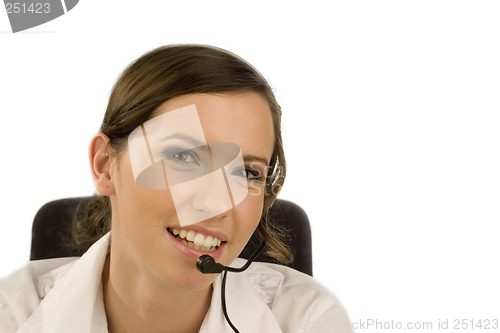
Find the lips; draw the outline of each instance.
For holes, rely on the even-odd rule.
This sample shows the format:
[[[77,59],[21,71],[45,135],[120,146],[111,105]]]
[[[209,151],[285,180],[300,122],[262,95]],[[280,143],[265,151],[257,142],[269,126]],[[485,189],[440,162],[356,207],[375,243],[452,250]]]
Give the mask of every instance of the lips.
[[[211,256],[216,260],[220,258],[228,242],[214,235],[209,231],[205,233],[197,232],[190,228],[180,229],[170,227],[166,229],[167,237],[171,240],[173,245],[182,253],[192,259],[197,260],[202,255],[207,254]],[[203,239],[203,244],[209,245],[210,241],[210,248],[195,244],[196,241],[199,245]],[[227,239],[225,235],[219,232],[215,232],[219,235],[226,239]],[[176,236],[174,233],[175,229],[179,232]],[[181,233],[185,235],[184,239],[180,237]],[[187,239],[188,235],[192,239],[191,241]],[[217,245],[212,245],[215,241]]]
[[[211,252],[215,250],[222,243],[221,239],[216,236],[209,235],[207,236],[202,233],[196,232],[192,230],[170,228],[166,228],[175,238],[191,248],[198,250]]]

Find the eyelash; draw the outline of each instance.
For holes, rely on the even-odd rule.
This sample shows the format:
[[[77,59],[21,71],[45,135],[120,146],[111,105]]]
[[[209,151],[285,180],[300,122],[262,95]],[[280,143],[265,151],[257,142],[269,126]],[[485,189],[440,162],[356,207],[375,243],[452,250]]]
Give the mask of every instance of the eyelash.
[[[247,176],[246,178],[249,180],[252,180],[260,182],[263,182],[264,180],[262,176],[260,171],[250,168],[247,167],[245,168]],[[251,178],[247,177],[251,174],[255,175],[254,176],[254,178]],[[243,169],[239,169],[238,171],[242,170]]]
[[[179,149],[175,149],[165,153],[164,156],[168,159],[178,164],[185,165],[191,165],[195,164],[198,165],[197,161],[196,163],[197,158],[196,154],[190,152],[185,150]],[[178,159],[173,156],[177,154],[185,154],[190,156],[196,162],[185,162]]]
[[[190,152],[185,150],[181,150],[180,149],[171,151],[165,153],[165,157],[175,163],[183,165],[191,165],[195,164],[199,164],[195,162],[185,162],[178,159],[174,157],[174,155],[179,154],[184,154],[189,155],[192,159],[196,161],[198,159],[197,158],[196,154]],[[250,168],[246,167],[244,170],[246,171],[247,178],[248,180],[252,180],[260,182],[263,182],[264,180],[260,171]],[[252,175],[255,177],[250,178],[247,176]],[[242,169],[237,170],[241,172]]]

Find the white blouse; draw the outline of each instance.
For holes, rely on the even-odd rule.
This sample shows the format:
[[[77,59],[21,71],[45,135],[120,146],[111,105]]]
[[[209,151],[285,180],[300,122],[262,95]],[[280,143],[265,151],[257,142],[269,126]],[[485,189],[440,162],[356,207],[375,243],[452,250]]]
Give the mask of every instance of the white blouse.
[[[22,268],[0,280],[0,333],[69,333],[107,333],[107,322],[103,299],[102,273],[104,262],[109,251],[110,232],[90,247],[82,257],[63,258],[32,261]],[[255,262],[243,273],[228,273],[225,296],[230,320],[241,333],[272,332],[294,333],[315,331],[326,332],[351,333],[349,318],[344,308],[333,293],[313,278],[291,268],[275,264]],[[222,280],[222,273],[213,282],[213,292],[211,304],[201,326],[200,333],[232,333],[233,331],[224,318],[220,297]],[[230,266],[239,267],[246,263],[245,259],[237,258]]]

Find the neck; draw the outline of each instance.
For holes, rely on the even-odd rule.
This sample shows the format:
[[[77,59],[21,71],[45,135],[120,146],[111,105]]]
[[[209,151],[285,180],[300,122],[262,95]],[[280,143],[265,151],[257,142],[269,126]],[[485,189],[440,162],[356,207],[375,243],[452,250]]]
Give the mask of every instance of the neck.
[[[113,258],[113,250],[111,254],[107,256],[103,271],[103,283],[104,301],[109,333],[148,332],[155,333],[166,332],[187,333],[198,332],[210,305],[213,289],[212,285],[202,290],[195,291],[172,288],[156,280],[154,276],[139,275],[124,271]]]

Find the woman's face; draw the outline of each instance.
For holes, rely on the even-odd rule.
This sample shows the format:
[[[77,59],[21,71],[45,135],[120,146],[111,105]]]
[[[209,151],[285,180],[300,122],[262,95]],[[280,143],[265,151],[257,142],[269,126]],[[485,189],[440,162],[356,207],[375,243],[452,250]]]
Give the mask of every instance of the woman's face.
[[[248,172],[240,171],[240,181],[245,181],[248,187],[248,194],[244,200],[232,208],[203,221],[182,227],[175,207],[172,194],[168,186],[166,190],[140,188],[136,184],[131,165],[129,150],[125,150],[116,169],[111,171],[111,178],[116,194],[111,195],[112,213],[112,231],[113,260],[119,260],[129,273],[143,275],[175,288],[200,290],[210,285],[217,275],[200,273],[196,268],[196,258],[205,253],[176,239],[180,236],[184,236],[184,241],[189,244],[189,230],[193,230],[195,237],[201,238],[196,233],[202,233],[206,244],[218,242],[207,236],[217,236],[222,241],[218,249],[211,253],[220,264],[229,265],[241,252],[259,223],[263,206],[265,178],[268,163],[252,160],[246,160],[244,156],[255,156],[270,161],[273,149],[274,135],[271,112],[266,101],[257,93],[213,95],[207,94],[195,94],[174,98],[161,105],[154,113],[151,118],[192,104],[196,107],[206,142],[230,142],[239,146]],[[191,202],[195,211],[217,206],[218,200],[210,202],[209,197],[203,196]],[[175,155],[175,158],[185,161],[191,158],[183,153]],[[174,229],[180,230],[179,235],[174,235]]]

